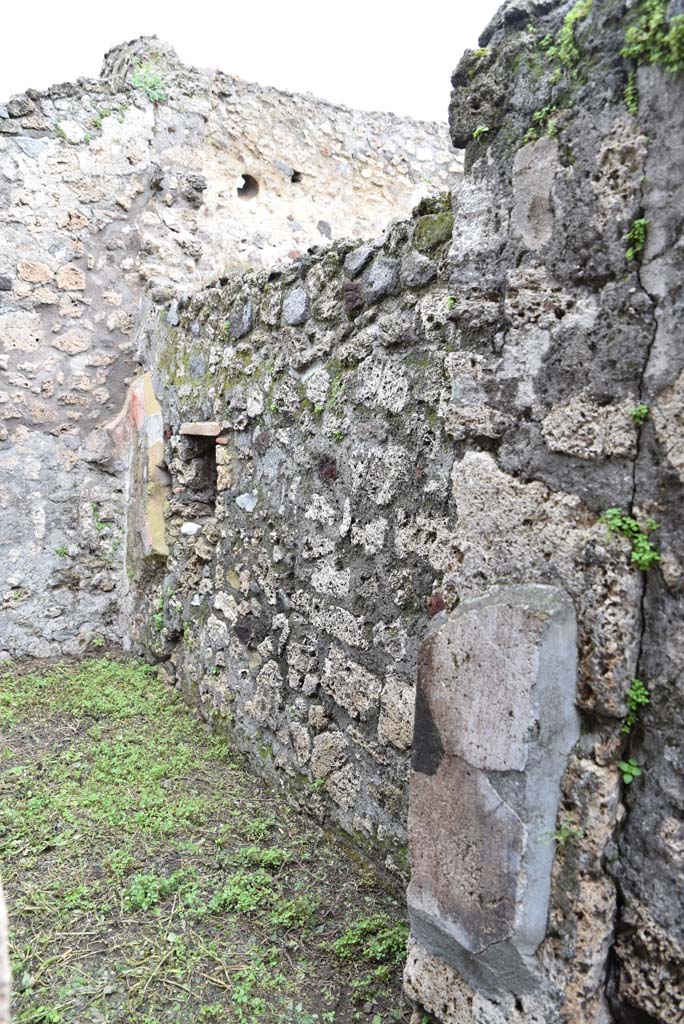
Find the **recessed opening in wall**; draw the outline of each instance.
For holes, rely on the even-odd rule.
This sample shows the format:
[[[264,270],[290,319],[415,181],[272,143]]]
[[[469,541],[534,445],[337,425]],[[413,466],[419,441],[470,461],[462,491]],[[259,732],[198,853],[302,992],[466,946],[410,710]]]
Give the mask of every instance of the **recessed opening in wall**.
[[[215,505],[217,493],[217,473],[216,436],[218,432],[218,424],[198,422],[182,424],[179,438],[175,447],[179,463],[179,467],[174,484],[179,487],[178,493],[180,502],[196,506],[196,514],[202,515],[201,506],[209,506],[212,510]]]
[[[301,183],[302,179],[302,172],[297,170],[293,170],[290,179],[292,183]]]
[[[242,177],[243,184],[237,188],[238,197],[243,200],[250,200],[256,198],[259,192],[259,184],[256,178],[248,174],[243,174]]]

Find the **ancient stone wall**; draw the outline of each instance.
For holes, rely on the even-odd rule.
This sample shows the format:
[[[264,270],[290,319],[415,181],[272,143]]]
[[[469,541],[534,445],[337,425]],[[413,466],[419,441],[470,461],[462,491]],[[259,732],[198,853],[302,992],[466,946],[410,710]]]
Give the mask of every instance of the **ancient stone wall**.
[[[337,237],[363,237],[379,232],[392,216],[406,215],[420,196],[447,188],[461,165],[442,125],[420,124],[388,114],[367,114],[253,85],[221,73],[183,67],[171,49],[152,38],[120,46],[107,55],[101,78],[16,96],[0,108],[0,417],[0,653],[49,655],[80,650],[94,637],[120,638],[118,590],[125,528],[122,513],[128,458],[128,389],[141,364],[136,341],[141,319],[150,307],[237,267],[268,267]]]
[[[152,317],[140,342],[162,411],[164,460],[139,460],[138,493],[159,481],[169,490],[160,549],[146,547],[141,526],[128,535],[132,585],[128,599],[135,645],[161,659],[170,678],[267,773],[314,813],[328,815],[399,872],[405,864],[408,792],[412,871],[409,899],[413,931],[405,982],[413,998],[442,1021],[602,1024],[611,1020],[681,1022],[682,937],[681,588],[681,348],[683,76],[643,53],[621,56],[629,24],[660,10],[666,27],[667,4],[509,2],[455,72],[450,124],[454,145],[467,147],[465,177],[448,201],[428,203],[373,243],[335,246],[272,272],[232,276]],[[416,677],[419,683],[413,771],[408,768]],[[149,455],[149,436],[141,418],[141,444]]]
[[[684,69],[681,1],[509,0],[453,75],[452,145],[467,148],[464,180],[379,234],[393,212],[405,216],[423,185],[439,191],[456,165],[439,130],[379,115],[361,115],[179,66],[173,55],[150,40],[112,52],[101,81],[16,98],[0,111],[0,271],[2,540],[2,649],[11,655],[79,651],[92,637],[119,639],[160,662],[171,681],[303,807],[341,827],[400,877],[411,864],[408,993],[440,1021],[462,1024],[682,1024],[682,920],[682,447],[684,356],[682,349]]]

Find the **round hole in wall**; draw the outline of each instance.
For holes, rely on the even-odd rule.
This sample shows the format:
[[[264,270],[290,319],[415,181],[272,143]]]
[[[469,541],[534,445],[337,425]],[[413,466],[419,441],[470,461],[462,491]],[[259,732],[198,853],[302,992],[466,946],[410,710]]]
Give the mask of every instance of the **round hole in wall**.
[[[259,192],[259,184],[256,178],[248,174],[243,174],[242,176],[243,184],[237,188],[238,197],[243,200],[250,200],[255,198]]]
[[[292,183],[300,183],[302,180],[302,172],[293,169],[290,179]]]

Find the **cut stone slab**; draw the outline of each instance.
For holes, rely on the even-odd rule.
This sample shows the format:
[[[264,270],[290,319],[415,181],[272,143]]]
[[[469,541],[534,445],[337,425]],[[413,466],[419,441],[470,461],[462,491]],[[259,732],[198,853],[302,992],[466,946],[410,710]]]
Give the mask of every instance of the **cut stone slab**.
[[[216,437],[220,432],[220,426],[218,422],[214,421],[205,421],[203,422],[186,422],[181,424],[180,431],[180,435],[193,436]]]
[[[575,703],[577,646],[574,610],[566,594],[556,587],[537,585],[497,587],[481,597],[463,602],[455,612],[436,617],[420,649],[412,773],[410,783],[409,836],[412,871],[408,897],[413,936],[431,953],[442,958],[475,987],[491,994],[528,992],[534,988],[534,953],[545,936],[553,859],[553,834],[566,760],[580,733]]]

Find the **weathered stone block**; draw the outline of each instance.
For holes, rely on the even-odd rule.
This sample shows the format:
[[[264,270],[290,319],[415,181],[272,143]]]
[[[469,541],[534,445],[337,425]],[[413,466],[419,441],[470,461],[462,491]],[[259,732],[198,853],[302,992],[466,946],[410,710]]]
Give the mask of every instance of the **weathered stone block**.
[[[309,317],[309,298],[307,292],[302,288],[295,288],[286,295],[283,301],[282,310],[282,314],[284,322],[291,326],[300,325],[306,322]]]
[[[437,617],[420,650],[409,821],[412,874],[408,895],[413,933],[428,951],[443,958],[481,992],[523,993],[535,988],[533,955],[545,935],[553,856],[552,842],[563,770],[580,730],[575,702],[577,652],[574,609],[566,595],[558,588],[538,585],[498,587],[482,597],[464,602],[454,613]]]
[[[185,422],[180,425],[180,435],[190,436],[217,437],[220,432],[220,424],[215,421],[198,421],[194,422]]]

